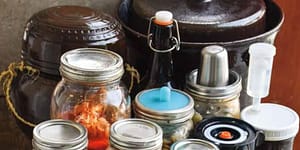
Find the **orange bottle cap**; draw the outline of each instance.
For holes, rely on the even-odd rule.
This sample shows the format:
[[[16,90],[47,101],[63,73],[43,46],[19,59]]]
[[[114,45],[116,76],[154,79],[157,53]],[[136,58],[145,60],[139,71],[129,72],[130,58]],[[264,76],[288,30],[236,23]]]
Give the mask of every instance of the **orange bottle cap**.
[[[159,25],[163,25],[164,26],[169,25],[173,23],[173,14],[171,12],[167,11],[158,11],[157,13],[156,11],[154,22]]]
[[[221,133],[220,131],[219,138],[224,139],[228,139],[226,140],[231,139],[233,138],[231,132],[227,131],[222,131]]]

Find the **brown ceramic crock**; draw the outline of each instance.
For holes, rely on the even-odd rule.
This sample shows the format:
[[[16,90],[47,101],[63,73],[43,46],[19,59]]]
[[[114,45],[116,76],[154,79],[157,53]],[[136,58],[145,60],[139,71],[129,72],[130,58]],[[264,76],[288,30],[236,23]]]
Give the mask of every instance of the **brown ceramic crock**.
[[[160,10],[169,10],[174,14],[174,18],[178,21],[181,40],[180,46],[181,50],[173,52],[174,70],[175,79],[178,85],[184,86],[185,76],[187,74],[199,66],[201,60],[200,56],[202,48],[209,45],[218,45],[223,46],[227,49],[229,56],[229,67],[237,72],[242,76],[243,82],[243,90],[241,94],[241,107],[243,108],[251,103],[245,91],[247,74],[248,56],[248,48],[250,44],[257,42],[262,42],[273,43],[278,32],[283,22],[284,18],[283,13],[279,6],[271,0],[165,0],[167,1],[155,0],[150,1],[144,0],[122,0],[117,11],[117,16],[125,30],[128,47],[128,54],[127,61],[136,67],[145,81],[147,78],[147,72],[150,67],[145,67],[145,64],[151,64],[153,52],[148,48],[147,39],[147,30],[150,17],[153,16],[155,11]]]
[[[43,10],[33,15],[29,20],[26,26],[23,38],[22,45],[21,57],[25,64],[40,72],[38,76],[29,76],[26,72],[18,71],[18,75],[13,79],[10,95],[17,113],[26,121],[36,124],[42,121],[50,119],[50,103],[52,94],[55,87],[60,78],[59,72],[60,56],[65,52],[72,49],[86,47],[94,47],[114,50],[116,52],[123,56],[125,55],[125,35],[118,21],[106,14],[99,12],[87,7],[75,6],[59,6]],[[30,137],[32,136],[32,127],[17,119],[18,124],[25,133]]]

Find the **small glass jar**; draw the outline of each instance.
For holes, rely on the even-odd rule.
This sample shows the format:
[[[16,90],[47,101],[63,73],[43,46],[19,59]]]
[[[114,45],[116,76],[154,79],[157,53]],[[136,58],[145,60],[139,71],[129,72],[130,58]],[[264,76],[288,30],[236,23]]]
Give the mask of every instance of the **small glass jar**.
[[[174,89],[170,89],[169,87],[163,87],[159,88],[141,91],[135,98],[134,106],[135,116],[138,118],[149,120],[158,124],[163,130],[163,149],[169,149],[172,144],[177,141],[189,137],[190,132],[193,128],[193,123],[192,118],[194,114],[194,103],[193,99],[189,95],[182,91]]]
[[[81,125],[81,124],[66,120],[57,119],[55,120],[51,120],[45,121],[39,124],[34,128],[33,133],[33,138],[32,142],[33,150],[86,150],[88,145],[87,131],[86,128]]]
[[[128,150],[132,149],[139,150],[161,150],[163,141],[163,132],[160,126],[157,125],[157,124],[147,120],[139,119],[126,119],[115,122],[111,127],[110,132],[110,148],[107,150]]]
[[[92,48],[83,48],[66,52],[61,58],[61,62],[60,71],[62,79],[57,85],[54,91],[51,104],[51,118],[69,119],[84,125],[88,131],[88,138],[89,140],[88,149],[106,149],[109,145],[109,133],[110,125],[119,119],[129,118],[131,113],[130,108],[130,99],[126,88],[122,86],[120,80],[124,71],[122,58],[117,54],[107,50]]]
[[[240,91],[242,90],[241,79],[240,75],[232,70],[229,74],[229,80],[228,85],[224,86],[216,87],[202,86],[204,85],[197,84],[198,69],[194,69],[187,77],[185,91],[192,96],[195,102],[195,111],[200,114],[202,118],[221,117],[230,117],[240,119],[240,100],[239,102]]]
[[[204,140],[196,139],[183,139],[185,140],[181,140],[177,142],[172,145],[170,150],[219,150],[219,148],[212,143]]]

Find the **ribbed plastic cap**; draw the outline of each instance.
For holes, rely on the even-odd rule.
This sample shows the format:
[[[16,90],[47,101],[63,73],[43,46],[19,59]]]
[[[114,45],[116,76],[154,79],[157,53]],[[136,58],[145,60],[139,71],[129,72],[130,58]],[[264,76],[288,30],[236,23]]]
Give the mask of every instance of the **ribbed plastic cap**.
[[[298,132],[299,128],[299,117],[297,113],[293,110],[285,106],[280,105],[276,104],[266,103],[264,103],[259,106],[260,107],[259,111],[256,111],[251,108],[254,106],[250,106],[244,109],[241,114],[241,119],[249,123],[258,129],[264,131],[266,141],[279,141],[288,139],[296,136]]]
[[[157,11],[155,14],[155,21],[157,24],[164,25],[172,24],[173,20],[173,14],[169,11]]]
[[[264,57],[271,57],[275,56],[276,52],[276,47],[274,45],[267,43],[256,43],[251,45],[250,44],[249,51],[250,55],[254,56],[255,57],[259,57],[263,56]]]

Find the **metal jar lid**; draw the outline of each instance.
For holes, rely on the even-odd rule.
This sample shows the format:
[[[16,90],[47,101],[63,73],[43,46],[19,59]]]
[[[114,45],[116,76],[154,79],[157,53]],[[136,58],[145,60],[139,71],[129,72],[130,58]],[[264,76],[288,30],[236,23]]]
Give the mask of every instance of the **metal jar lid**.
[[[41,123],[36,126],[33,131],[33,139],[32,143],[34,149],[43,150],[82,150],[86,149],[88,144],[87,131],[82,125],[71,121],[58,119],[56,120],[49,120]]]
[[[185,140],[178,141],[171,146],[171,150],[219,150],[219,148],[213,144],[207,141],[196,139],[183,139]]]
[[[239,96],[241,89],[242,91],[241,79],[240,75],[234,71],[230,71],[229,74],[229,78],[228,85],[216,87],[202,86],[204,85],[197,84],[198,69],[195,69],[187,76],[186,81],[186,86],[185,91],[188,93],[196,100],[206,99],[217,100],[229,99],[234,97]]]
[[[62,55],[61,60],[60,72],[62,76],[68,79],[86,82],[92,82],[103,83],[112,82],[120,79],[124,72],[123,64],[123,60],[121,56],[111,51],[102,49],[94,48],[80,48],[65,53]]]
[[[111,127],[110,132],[110,143],[112,147],[122,150],[126,149],[147,150],[156,150],[161,149],[163,140],[163,133],[161,127],[154,123],[146,120],[140,119],[126,119],[115,122]]]
[[[137,94],[135,101],[135,111],[136,117],[146,119],[161,124],[170,124],[181,123],[186,121],[192,118],[194,114],[194,103],[193,98],[186,93],[182,91],[175,89],[171,89],[167,87],[161,87],[163,88],[158,88],[147,90],[142,91]],[[169,100],[164,100],[165,97]]]

